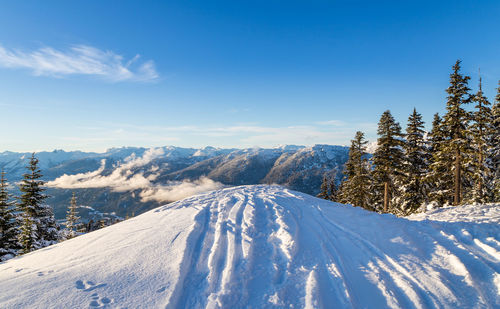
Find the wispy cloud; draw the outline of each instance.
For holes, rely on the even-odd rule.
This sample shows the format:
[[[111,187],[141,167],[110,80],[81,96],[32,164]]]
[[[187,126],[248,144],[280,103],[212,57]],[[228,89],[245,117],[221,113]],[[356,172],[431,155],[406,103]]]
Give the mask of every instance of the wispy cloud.
[[[106,51],[87,45],[76,45],[64,50],[60,50],[49,47],[44,47],[31,51],[24,51],[8,49],[0,45],[0,67],[17,69],[16,68],[31,70],[34,75],[41,76],[45,76],[62,77],[70,75],[83,75],[96,76],[113,82],[126,81],[155,81],[159,76],[152,60],[144,61],[140,62],[140,56],[138,55],[129,60],[125,60],[124,57],[111,51]]]
[[[340,120],[328,120],[326,121],[321,121],[317,122],[318,125],[333,126],[344,126],[347,124],[344,121]]]

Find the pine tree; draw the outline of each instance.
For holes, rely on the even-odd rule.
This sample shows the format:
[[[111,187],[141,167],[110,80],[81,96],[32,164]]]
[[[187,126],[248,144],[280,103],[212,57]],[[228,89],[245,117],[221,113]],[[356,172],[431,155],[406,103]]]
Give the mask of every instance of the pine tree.
[[[69,207],[68,208],[65,225],[66,225],[66,238],[69,239],[74,237],[77,236],[77,222],[81,218],[77,216],[77,206],[75,193],[73,192]]]
[[[5,173],[2,169],[0,176],[0,261],[2,261],[15,256],[19,247],[17,239],[17,227],[15,217],[13,213],[13,203],[10,199],[10,195],[7,189],[8,184],[5,178]]]
[[[450,86],[445,90],[448,94],[446,109],[447,111],[443,118],[442,124],[445,137],[440,151],[446,156],[451,158],[453,163],[451,171],[453,174],[447,176],[453,178],[453,204],[458,205],[462,202],[464,188],[471,186],[470,179],[471,181],[470,158],[471,153],[470,144],[470,133],[468,129],[468,124],[471,117],[470,113],[463,108],[463,105],[470,103],[472,98],[469,92],[468,82],[471,78],[460,73],[460,65],[461,61],[457,60],[456,64],[453,67],[453,71],[450,75]]]
[[[337,201],[338,195],[338,189],[335,183],[335,177],[329,177],[325,174],[322,182],[320,192],[317,196],[317,197],[332,201]]]
[[[482,89],[482,82],[480,76],[479,81],[479,90],[472,100],[476,103],[473,115],[473,122],[470,128],[472,134],[473,144],[473,171],[474,187],[469,196],[468,202],[485,203],[493,200],[493,188],[491,187],[493,184],[492,161],[491,153],[488,149],[489,143],[494,138],[493,123],[493,118],[488,99],[484,95]]]
[[[402,149],[404,144],[402,138],[401,127],[394,119],[389,110],[387,110],[382,115],[379,122],[377,132],[379,136],[377,141],[378,147],[373,155],[372,160],[374,166],[372,174],[373,181],[372,183],[373,205],[377,211],[382,211],[385,213],[390,211],[397,212],[397,207],[391,207],[390,200],[398,196],[398,189],[395,185],[402,173],[403,155]]]
[[[44,203],[47,196],[43,193],[45,189],[43,188],[44,182],[40,179],[42,176],[40,169],[38,167],[38,160],[33,153],[28,166],[27,165],[28,173],[23,174],[23,179],[19,187],[21,193],[18,208],[22,213],[22,225],[20,239],[25,253],[37,249],[56,243],[59,238],[59,234],[58,227],[53,214],[52,208]]]
[[[447,204],[451,204],[452,198],[453,179],[449,176],[452,170],[452,159],[449,153],[442,151],[444,146],[445,134],[442,124],[442,120],[436,112],[433,120],[432,129],[428,136],[429,148],[431,155],[429,168],[429,172],[425,178],[425,182],[429,192],[428,201],[435,205],[440,206]]]
[[[335,178],[332,178],[329,183],[329,200],[336,202],[338,201],[338,188],[335,182]]]
[[[325,175],[324,175],[320,190],[320,193],[316,196],[323,199],[329,199],[329,182],[330,182],[327,176]]]
[[[428,170],[430,156],[427,144],[424,138],[424,123],[420,114],[414,109],[408,120],[408,124],[406,130],[406,142],[404,145],[404,154],[401,196],[397,198],[399,204],[403,214],[407,215],[416,211],[420,206],[426,202],[427,198],[427,191],[425,187],[424,177]]]
[[[500,202],[500,80],[499,85],[497,89],[497,93],[495,103],[492,108],[492,136],[489,145],[488,150],[490,158],[492,158],[492,162],[493,180],[492,188],[493,192],[493,198],[495,202]]]
[[[35,232],[36,226],[33,221],[31,217],[25,212],[23,212],[20,218],[20,225],[21,223],[20,232],[18,235],[18,237],[21,247],[21,251],[23,254],[28,253],[36,249],[35,244],[37,236]]]
[[[348,159],[344,167],[344,179],[339,188],[336,200],[340,202],[349,204],[367,209],[371,209],[369,204],[370,196],[370,192],[369,188],[370,184],[370,167],[367,159],[366,146],[367,142],[364,138],[364,133],[359,131],[358,131],[351,143]]]

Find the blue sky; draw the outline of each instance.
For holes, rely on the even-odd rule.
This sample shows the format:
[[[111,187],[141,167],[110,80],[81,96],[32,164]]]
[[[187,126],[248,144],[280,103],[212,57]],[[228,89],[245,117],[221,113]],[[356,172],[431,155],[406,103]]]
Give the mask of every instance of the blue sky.
[[[221,147],[267,147],[283,144],[349,144],[356,130],[363,130],[371,141],[376,139],[376,125],[382,112],[388,108],[403,126],[414,106],[430,123],[435,112],[443,112],[450,69],[457,58],[463,59],[463,72],[472,76],[472,89],[477,87],[477,69],[481,68],[486,94],[493,99],[500,76],[500,1],[268,1],[49,1],[12,1],[3,3],[0,12],[0,150],[29,151],[60,149],[71,150],[102,151],[110,147],[171,145],[199,147],[210,145]]]

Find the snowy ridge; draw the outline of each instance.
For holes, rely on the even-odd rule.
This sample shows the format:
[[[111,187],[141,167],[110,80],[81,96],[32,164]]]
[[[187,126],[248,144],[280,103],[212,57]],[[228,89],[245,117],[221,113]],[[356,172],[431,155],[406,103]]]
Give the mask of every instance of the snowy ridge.
[[[203,194],[161,207],[115,225],[0,264],[0,308],[34,307],[180,308],[267,308],[275,307],[314,308],[401,308],[480,307],[491,308],[500,306],[500,209],[497,205],[458,207],[407,219],[378,214],[322,200],[277,186],[260,185],[231,188]],[[475,220],[475,214],[482,214],[483,219]],[[446,215],[456,219],[447,223]]]

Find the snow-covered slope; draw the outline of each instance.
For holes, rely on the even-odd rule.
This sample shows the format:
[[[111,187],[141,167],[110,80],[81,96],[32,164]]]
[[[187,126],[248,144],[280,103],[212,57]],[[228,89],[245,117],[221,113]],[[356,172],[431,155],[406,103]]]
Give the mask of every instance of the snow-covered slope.
[[[98,307],[121,308],[266,308],[272,307],[304,308],[431,308],[438,307],[491,308],[500,306],[500,205],[462,207],[439,210],[432,214],[403,219],[388,215],[382,215],[322,200],[277,186],[243,186],[203,194],[158,208],[118,224],[0,264],[0,308],[79,308]]]

